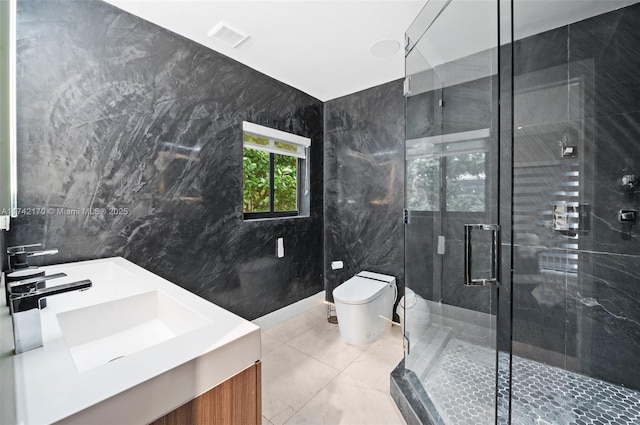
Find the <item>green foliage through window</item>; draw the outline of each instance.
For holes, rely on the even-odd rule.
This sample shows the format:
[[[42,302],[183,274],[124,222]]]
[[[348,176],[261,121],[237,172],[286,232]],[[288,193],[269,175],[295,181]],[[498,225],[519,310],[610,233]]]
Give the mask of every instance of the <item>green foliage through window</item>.
[[[485,210],[485,153],[467,153],[453,156],[447,158],[446,169],[446,209],[450,211],[481,212]]]
[[[258,150],[245,148],[243,159],[243,208],[244,212],[270,212],[270,207],[270,154],[266,152]]]
[[[443,209],[449,211],[480,212],[485,210],[485,152],[473,152],[453,155],[429,156],[408,159],[406,167],[406,190],[407,208],[412,210],[429,211],[437,211]],[[441,176],[443,168],[445,176]],[[440,198],[444,194],[444,200]]]
[[[291,156],[274,154],[274,205],[274,211],[297,211],[297,195],[298,191],[297,186],[297,158]]]
[[[298,208],[298,159],[292,156],[276,154],[249,148],[244,148],[243,159],[243,207],[244,213],[269,213],[296,212]]]

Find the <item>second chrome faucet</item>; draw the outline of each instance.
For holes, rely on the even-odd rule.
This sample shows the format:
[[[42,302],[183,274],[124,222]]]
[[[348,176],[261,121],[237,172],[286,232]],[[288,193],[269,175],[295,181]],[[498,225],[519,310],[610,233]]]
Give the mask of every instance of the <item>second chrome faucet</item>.
[[[13,322],[14,344],[16,354],[38,348],[43,346],[42,329],[40,319],[40,305],[43,298],[72,291],[85,290],[92,286],[92,281],[87,279],[50,287],[37,288],[37,284],[42,281],[67,276],[63,272],[43,278],[34,278],[9,284],[9,301]]]

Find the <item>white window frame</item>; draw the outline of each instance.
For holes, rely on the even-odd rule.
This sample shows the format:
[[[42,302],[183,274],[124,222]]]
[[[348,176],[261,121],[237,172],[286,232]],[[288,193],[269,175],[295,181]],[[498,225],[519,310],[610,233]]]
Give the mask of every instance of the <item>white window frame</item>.
[[[252,149],[280,155],[284,155],[294,157],[298,159],[298,203],[297,210],[294,214],[287,212],[279,212],[273,211],[261,213],[243,212],[244,220],[284,218],[299,217],[306,217],[309,215],[308,206],[309,202],[310,166],[309,155],[311,143],[311,139],[306,137],[245,121],[243,121],[243,149]],[[262,139],[268,139],[268,145],[262,145],[244,141],[244,133]],[[295,150],[281,149],[276,146],[282,143],[290,145]],[[273,192],[271,195],[271,202],[273,202]],[[301,203],[305,197],[307,202]]]

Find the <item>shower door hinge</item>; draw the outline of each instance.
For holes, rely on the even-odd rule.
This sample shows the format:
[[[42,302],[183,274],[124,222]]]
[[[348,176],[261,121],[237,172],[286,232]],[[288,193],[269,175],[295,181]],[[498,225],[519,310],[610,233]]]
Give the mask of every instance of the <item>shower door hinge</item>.
[[[444,101],[443,99],[439,99],[438,105],[440,106],[438,107],[443,107],[445,106]]]
[[[403,87],[403,92],[404,96],[408,96],[411,92],[410,87],[410,77],[405,77]]]
[[[409,214],[407,209],[404,209],[403,216],[403,220],[404,224],[409,224]]]
[[[406,354],[409,355],[410,353],[410,343],[409,339],[407,335],[403,335],[403,348]]]
[[[406,33],[405,36],[405,53],[407,53],[413,48],[415,44]]]

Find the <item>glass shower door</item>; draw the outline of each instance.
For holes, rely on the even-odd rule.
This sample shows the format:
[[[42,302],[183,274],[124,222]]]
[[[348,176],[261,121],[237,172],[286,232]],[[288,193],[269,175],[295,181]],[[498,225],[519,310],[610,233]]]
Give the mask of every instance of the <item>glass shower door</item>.
[[[406,100],[406,140],[405,269],[406,282],[404,330],[406,339],[405,366],[406,378],[419,398],[432,423],[439,424],[488,424],[497,422],[498,352],[497,323],[501,236],[499,218],[499,106],[497,1],[469,2],[453,0],[449,1],[429,1],[407,33],[405,96]],[[468,39],[444,39],[439,35],[464,25]]]
[[[640,56],[626,52],[637,49],[640,5],[632,1],[622,8],[606,0],[592,2],[591,9],[578,2],[579,8],[564,20],[540,19],[541,25],[531,26],[531,17],[555,17],[563,13],[564,2],[514,2],[513,149],[513,289],[511,417],[513,424],[551,423],[555,425],[576,424],[640,424],[640,369],[636,366],[640,352],[640,254],[636,213],[640,204],[640,197],[635,183],[640,155],[638,140],[640,126],[638,69]]]

